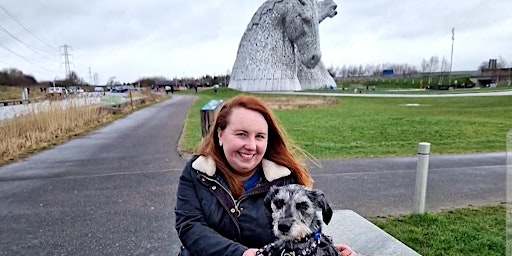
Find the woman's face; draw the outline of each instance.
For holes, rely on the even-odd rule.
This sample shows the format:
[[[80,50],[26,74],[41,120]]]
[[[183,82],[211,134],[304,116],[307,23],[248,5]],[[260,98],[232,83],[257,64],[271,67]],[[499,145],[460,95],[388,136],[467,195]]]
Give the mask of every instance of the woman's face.
[[[266,150],[268,139],[268,126],[266,121],[260,113],[242,107],[233,109],[228,120],[228,124],[224,130],[218,130],[218,138],[222,145],[223,151],[230,166],[237,172],[243,175],[253,171],[261,161]]]

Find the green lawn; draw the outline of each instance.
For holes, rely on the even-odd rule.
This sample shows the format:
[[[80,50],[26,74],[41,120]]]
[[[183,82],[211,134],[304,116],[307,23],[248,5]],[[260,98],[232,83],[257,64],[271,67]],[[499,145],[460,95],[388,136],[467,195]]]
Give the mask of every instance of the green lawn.
[[[418,142],[430,142],[432,154],[506,151],[506,134],[512,127],[512,96],[491,97],[400,98],[339,97],[338,104],[332,106],[286,110],[275,110],[277,117],[292,139],[308,152],[318,158],[344,158],[361,157],[404,156],[416,154]],[[199,99],[189,111],[180,148],[181,152],[192,152],[201,138],[199,108],[211,99],[228,99],[238,92],[222,88],[218,95],[214,95],[211,89],[199,92]],[[259,93],[259,97],[270,97]],[[406,104],[419,104],[419,106],[410,106]]]
[[[504,205],[472,208],[457,209],[434,214],[430,213],[422,215],[413,215],[401,216],[383,219],[375,218],[369,220],[422,255],[426,256],[429,255],[435,256],[440,255],[446,256],[467,255],[505,255],[505,248],[506,235],[505,231],[506,223],[506,211]]]

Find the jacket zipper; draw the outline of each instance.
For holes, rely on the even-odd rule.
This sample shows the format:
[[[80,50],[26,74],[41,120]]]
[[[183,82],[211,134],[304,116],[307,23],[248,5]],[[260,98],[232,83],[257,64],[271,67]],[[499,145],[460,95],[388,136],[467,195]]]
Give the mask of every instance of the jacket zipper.
[[[221,183],[214,179],[208,177],[204,175],[200,174],[201,177],[211,182],[216,184],[224,190],[229,196],[233,202],[235,211],[234,213],[237,213],[237,219],[240,214],[241,214],[240,210],[238,208],[237,202],[232,195],[228,189],[224,187]],[[233,220],[238,231],[239,237],[241,240],[241,232],[240,228],[238,224],[238,221],[234,220]],[[229,209],[225,209],[229,211],[231,210]]]
[[[238,208],[238,204],[237,200],[235,200],[230,191],[226,188],[219,182],[216,180],[203,175],[201,175],[202,177],[216,184],[224,190],[229,196],[233,202],[235,209],[236,212],[239,217],[240,213],[240,210]]]
[[[262,193],[266,192],[265,191],[265,189],[258,189],[250,193],[244,194],[241,198],[240,196],[239,200],[235,201],[235,207],[238,211],[239,207],[239,206],[242,201],[250,196]]]

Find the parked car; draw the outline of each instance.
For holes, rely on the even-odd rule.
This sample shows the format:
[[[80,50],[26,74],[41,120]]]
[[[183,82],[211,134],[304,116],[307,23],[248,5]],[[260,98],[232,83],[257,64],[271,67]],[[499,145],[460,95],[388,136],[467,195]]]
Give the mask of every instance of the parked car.
[[[47,94],[58,95],[63,96],[61,95],[66,95],[68,94],[68,90],[64,87],[63,87],[51,86],[53,87],[48,87],[47,92]]]
[[[97,86],[94,88],[94,92],[104,92],[104,88],[100,86]]]

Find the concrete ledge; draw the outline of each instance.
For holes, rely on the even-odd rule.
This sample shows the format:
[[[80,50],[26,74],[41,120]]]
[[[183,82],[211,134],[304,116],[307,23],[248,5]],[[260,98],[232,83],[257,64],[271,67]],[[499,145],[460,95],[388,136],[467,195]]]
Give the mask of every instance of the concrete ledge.
[[[331,222],[328,225],[324,227],[323,233],[332,237],[334,243],[339,244],[345,244],[351,247],[356,252],[358,256],[367,256],[376,255],[381,256],[385,255],[392,256],[398,255],[403,256],[418,256],[419,254],[401,242],[355,212],[350,210],[338,210],[334,212]]]

